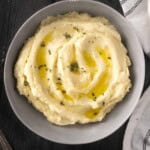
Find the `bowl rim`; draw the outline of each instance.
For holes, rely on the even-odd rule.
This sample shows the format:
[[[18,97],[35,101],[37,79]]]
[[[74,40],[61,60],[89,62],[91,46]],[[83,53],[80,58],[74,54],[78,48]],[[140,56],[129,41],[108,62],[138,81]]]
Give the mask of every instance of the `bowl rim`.
[[[131,112],[127,114],[125,119],[122,119],[123,121],[119,123],[119,125],[110,132],[106,134],[106,135],[101,138],[95,138],[97,139],[92,138],[90,141],[86,141],[70,142],[59,141],[52,139],[46,137],[48,136],[44,136],[37,132],[29,125],[24,120],[16,110],[16,109],[12,101],[11,100],[11,96],[9,92],[8,91],[8,86],[6,76],[7,73],[6,68],[9,54],[11,50],[12,45],[13,45],[15,40],[17,36],[24,27],[30,20],[41,13],[43,11],[49,8],[62,3],[72,2],[77,1],[82,1],[80,0],[62,0],[48,5],[38,10],[29,17],[23,23],[19,28],[13,38],[10,44],[5,58],[4,69],[3,75],[4,81],[5,93],[6,91],[7,98],[10,104],[13,111],[21,123],[31,131],[37,135],[44,138],[44,139],[57,143],[73,145],[74,144],[78,145],[79,144],[85,144],[95,142],[99,140],[101,140],[107,137],[112,134],[116,131],[122,126],[132,113],[136,106],[140,98],[142,92],[143,86],[144,88],[145,72],[145,64],[144,60],[145,60],[141,45],[136,35],[137,41],[138,41],[141,48],[141,52],[140,53],[142,60],[143,70],[144,70],[141,83],[143,85],[140,85],[140,91],[138,94],[138,100],[134,104],[132,107]],[[124,16],[123,16],[118,12],[114,9],[106,4],[105,4],[101,2],[94,1],[88,0],[84,0],[84,2],[87,2],[92,4],[94,3],[98,5],[101,5],[101,7],[105,7],[105,8],[110,10],[117,16],[118,16],[126,22],[128,22],[127,21]],[[134,31],[131,32],[135,35]]]

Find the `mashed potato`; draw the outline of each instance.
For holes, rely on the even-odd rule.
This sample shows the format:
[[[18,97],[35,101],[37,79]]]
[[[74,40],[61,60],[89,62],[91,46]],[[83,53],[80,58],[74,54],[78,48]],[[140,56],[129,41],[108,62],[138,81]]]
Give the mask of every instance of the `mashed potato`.
[[[131,86],[131,82],[129,78],[130,74],[128,68],[131,64],[126,49],[122,43],[120,35],[105,17],[91,17],[90,15],[83,13],[71,12],[64,15],[50,16],[43,20],[39,28],[34,36],[28,39],[23,48],[15,65],[14,75],[17,80],[17,88],[20,94],[25,96],[34,107],[45,115],[49,122],[59,125],[66,125],[78,123],[84,124],[86,123],[100,121],[104,118],[107,113],[110,112],[115,105],[122,100],[129,90]]]

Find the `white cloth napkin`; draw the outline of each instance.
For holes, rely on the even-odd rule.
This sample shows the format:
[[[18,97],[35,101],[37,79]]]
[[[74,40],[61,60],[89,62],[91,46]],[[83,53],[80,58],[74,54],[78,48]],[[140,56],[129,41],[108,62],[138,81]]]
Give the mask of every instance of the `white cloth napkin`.
[[[123,145],[123,150],[150,150],[150,85],[149,88],[146,90],[139,103],[132,115],[130,119],[125,133]],[[149,57],[150,59],[150,0],[120,0],[124,13],[126,17],[133,27],[140,41],[144,51]]]
[[[149,87],[144,94],[141,99],[138,105],[132,115],[130,119],[125,133],[123,145],[123,150],[150,150],[150,87]]]
[[[136,33],[142,45],[144,51],[149,57],[150,59],[150,0],[120,0],[120,2],[122,6],[124,13],[124,14],[129,21],[133,26]]]

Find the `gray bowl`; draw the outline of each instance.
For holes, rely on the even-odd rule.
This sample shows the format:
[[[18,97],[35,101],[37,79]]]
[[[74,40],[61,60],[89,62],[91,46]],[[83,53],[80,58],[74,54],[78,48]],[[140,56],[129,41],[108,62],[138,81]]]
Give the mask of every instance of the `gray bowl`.
[[[4,80],[6,92],[10,103],[13,110],[22,123],[35,133],[51,141],[68,144],[80,144],[92,142],[102,139],[111,134],[115,131],[126,121],[133,111],[139,99],[143,87],[145,71],[145,66],[143,54],[141,47],[137,38],[131,27],[124,17],[117,12],[111,8],[99,2],[92,1],[88,0],[77,0],[73,1],[65,0],[48,6],[40,10],[29,18],[21,27],[16,34],[11,43],[7,54],[5,63],[4,72]],[[20,49],[23,45],[24,41],[30,37],[35,32],[37,27],[42,19],[49,15],[63,14],[70,11],[74,11],[85,12],[95,16],[104,16],[110,20],[117,28],[120,33],[125,44],[128,50],[129,55],[132,61],[131,74],[132,82],[133,86],[130,92],[121,103],[120,103],[114,108],[112,112],[108,114],[106,118],[101,122],[84,125],[64,126],[57,126],[52,124],[48,122],[42,114],[37,111],[27,102],[23,96],[20,96],[15,88],[16,84],[13,74],[14,64],[16,61]]]

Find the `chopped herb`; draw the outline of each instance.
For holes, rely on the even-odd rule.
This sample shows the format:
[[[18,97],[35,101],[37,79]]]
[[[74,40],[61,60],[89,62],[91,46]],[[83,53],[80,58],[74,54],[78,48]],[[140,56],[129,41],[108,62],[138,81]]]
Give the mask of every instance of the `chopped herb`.
[[[45,66],[42,65],[40,65],[39,64],[38,69],[40,69]]]
[[[105,104],[105,102],[102,102],[103,107]]]
[[[61,81],[60,80],[62,79],[58,77],[57,80]]]
[[[65,105],[63,101],[62,102],[61,100],[60,105],[64,105],[63,106]]]
[[[83,32],[84,35],[87,33]]]
[[[92,96],[95,96],[94,92],[93,94],[92,92]]]
[[[62,83],[60,82],[56,82],[56,84],[62,85]]]
[[[40,46],[43,47],[45,47],[45,43],[43,41]]]
[[[65,94],[67,92],[65,90],[61,90],[63,91],[61,92]]]
[[[94,112],[95,117],[98,113],[96,112]]]
[[[93,100],[96,101],[97,96],[96,98],[95,94]]]
[[[53,70],[49,69],[49,73],[50,72]]]
[[[48,81],[51,79],[47,78]]]
[[[25,79],[24,82],[24,86],[28,86],[29,84]]]
[[[78,32],[79,32],[79,28],[78,28],[74,26],[73,29],[77,31]]]
[[[31,96],[29,95],[28,93],[27,97]]]
[[[49,55],[51,55],[51,51],[49,49],[48,51]]]
[[[67,33],[64,34],[64,35],[66,39],[70,39],[71,37],[71,35]]]
[[[45,65],[47,64],[42,64],[38,66],[38,69],[40,69],[47,66]]]
[[[83,67],[81,67],[81,71],[84,72],[86,72],[86,69],[85,71]]]
[[[108,57],[108,59],[111,59],[111,57]]]
[[[76,62],[72,62],[74,63],[71,63],[69,67],[71,72],[77,72],[79,68],[78,63]]]

